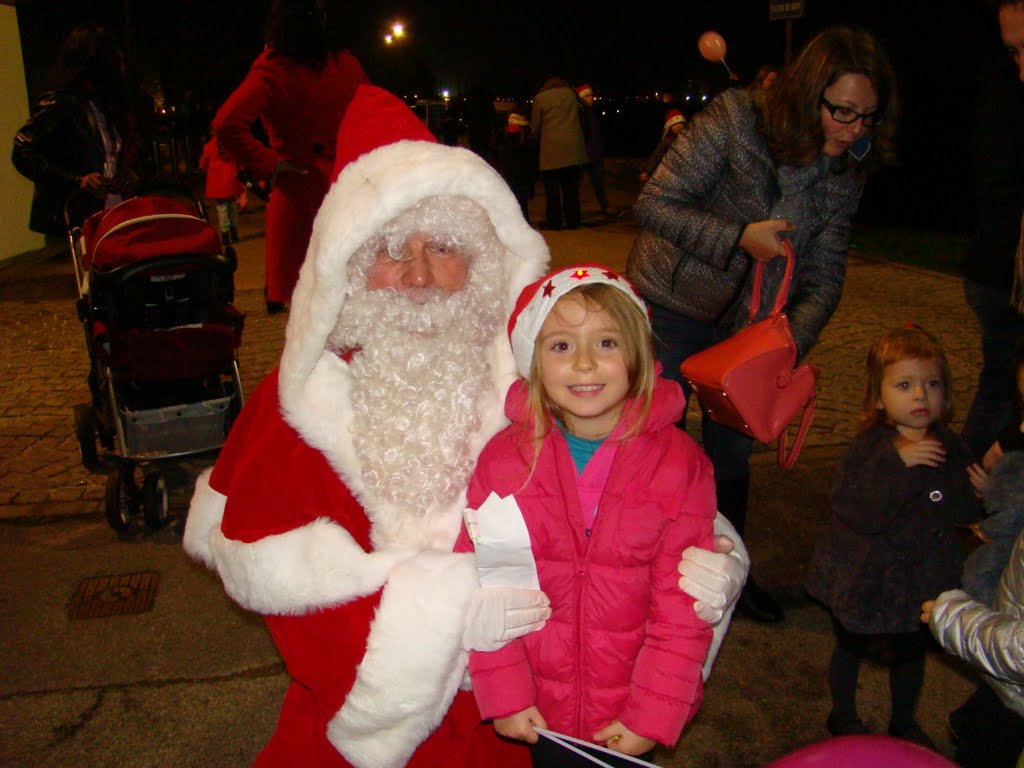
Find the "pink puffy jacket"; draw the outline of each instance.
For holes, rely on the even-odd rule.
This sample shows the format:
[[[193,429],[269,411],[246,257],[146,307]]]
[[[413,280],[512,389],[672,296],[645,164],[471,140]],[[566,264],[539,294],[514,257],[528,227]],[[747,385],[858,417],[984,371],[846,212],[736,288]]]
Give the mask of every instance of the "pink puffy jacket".
[[[503,498],[514,494],[525,520],[542,589],[550,597],[553,613],[545,627],[492,653],[471,653],[470,668],[474,692],[484,718],[508,716],[535,704],[551,729],[585,739],[616,719],[638,734],[672,746],[702,700],[701,666],[711,641],[711,628],[694,614],[692,599],[679,590],[677,567],[682,550],[693,544],[711,549],[716,505],[712,470],[708,458],[689,437],[674,426],[685,404],[678,384],[658,378],[652,412],[642,432],[619,446],[588,539],[576,489],[577,474],[563,434],[555,429],[545,438],[535,469],[525,488],[533,458],[531,442],[523,438],[525,386],[517,381],[506,398],[506,414],[514,423],[493,438],[483,451],[468,491],[468,507],[476,509],[492,491]],[[458,546],[471,547],[464,531]]]

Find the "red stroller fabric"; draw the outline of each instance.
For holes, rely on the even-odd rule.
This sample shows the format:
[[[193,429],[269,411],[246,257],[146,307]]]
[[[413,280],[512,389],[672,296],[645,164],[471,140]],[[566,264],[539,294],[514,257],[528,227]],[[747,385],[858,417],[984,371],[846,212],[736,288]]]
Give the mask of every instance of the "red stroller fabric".
[[[216,231],[188,205],[170,198],[158,196],[143,196],[130,199],[108,210],[99,212],[88,218],[81,229],[84,242],[84,267],[107,271],[143,260],[180,254],[215,255],[222,253],[220,239]]]

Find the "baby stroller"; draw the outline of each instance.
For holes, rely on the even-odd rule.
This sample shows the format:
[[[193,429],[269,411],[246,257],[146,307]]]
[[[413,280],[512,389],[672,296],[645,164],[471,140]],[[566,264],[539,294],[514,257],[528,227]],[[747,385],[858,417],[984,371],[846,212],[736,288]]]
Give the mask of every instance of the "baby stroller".
[[[233,305],[236,260],[233,248],[222,249],[220,238],[190,196],[191,205],[163,195],[142,195],[90,216],[81,226],[67,227],[79,293],[78,314],[83,323],[90,364],[88,380],[92,403],[74,406],[75,431],[84,467],[93,471],[101,466],[96,439],[116,461],[105,485],[105,515],[111,527],[119,532],[128,529],[139,510],[150,529],[161,528],[168,518],[168,486],[155,460],[201,453],[220,448],[244,400],[237,359],[244,318]]]

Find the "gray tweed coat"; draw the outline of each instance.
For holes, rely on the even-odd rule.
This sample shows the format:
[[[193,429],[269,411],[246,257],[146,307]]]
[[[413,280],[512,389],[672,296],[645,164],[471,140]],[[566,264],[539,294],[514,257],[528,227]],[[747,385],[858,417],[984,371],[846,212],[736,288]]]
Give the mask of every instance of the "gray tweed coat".
[[[790,236],[798,259],[786,309],[800,356],[811,348],[838,305],[844,280],[851,221],[859,205],[863,184],[846,162],[822,155],[809,167],[776,166],[757,127],[757,110],[747,91],[729,90],[717,97],[691,121],[689,128],[674,143],[638,197],[633,213],[642,230],[634,242],[627,264],[627,275],[647,300],[685,316],[704,321],[716,320],[726,336],[746,325],[753,277],[750,258],[737,244],[746,224],[773,218],[786,218],[799,226]],[[765,265],[765,295],[759,319],[768,313],[782,277],[785,260],[777,259]]]

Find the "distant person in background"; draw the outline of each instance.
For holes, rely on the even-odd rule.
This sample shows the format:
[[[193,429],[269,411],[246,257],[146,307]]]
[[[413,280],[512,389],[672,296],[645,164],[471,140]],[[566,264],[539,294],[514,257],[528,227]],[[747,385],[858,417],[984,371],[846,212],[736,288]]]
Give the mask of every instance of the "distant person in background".
[[[669,109],[666,114],[662,137],[655,149],[647,160],[644,171],[640,174],[640,182],[646,183],[678,136],[686,129],[686,119],[679,109]]]
[[[568,229],[577,229],[581,222],[579,191],[582,168],[588,161],[576,94],[565,79],[553,76],[547,78],[534,98],[531,116],[531,136],[539,142],[539,168],[546,195],[546,228],[552,230]]]
[[[238,179],[238,166],[226,158],[219,147],[216,138],[210,138],[204,147],[199,164],[200,168],[205,174],[205,196],[215,206],[222,243],[227,245],[239,242],[238,225],[239,199],[245,192],[245,188]]]
[[[488,162],[493,162],[498,123],[497,114],[494,104],[494,96],[490,89],[481,84],[476,84],[469,90],[464,105],[464,117],[467,128],[467,136],[470,149]]]
[[[1014,64],[1014,69],[1004,66],[985,77],[976,107],[972,145],[976,207],[975,234],[962,266],[965,299],[977,318],[981,330],[982,365],[975,397],[966,418],[962,433],[977,460],[981,460],[1003,426],[1012,418],[1014,404],[1013,351],[1024,337],[1024,289],[1013,293],[1014,275],[1024,270],[1024,257],[1020,256],[1022,217],[1024,210],[1024,0],[999,3],[998,18],[1002,40]]]
[[[766,90],[772,87],[778,78],[779,70],[776,66],[769,64],[764,64],[759,68],[758,72],[752,82],[747,86],[748,90],[754,91],[759,90]]]
[[[313,220],[328,189],[338,127],[358,85],[369,81],[357,59],[332,41],[322,0],[273,0],[266,26],[266,47],[252,65],[245,79],[220,108],[213,122],[214,133],[228,157],[256,177],[271,180],[272,189],[266,214],[265,261],[265,294],[267,313],[275,314],[286,310],[308,247]],[[256,138],[251,127],[259,118],[269,138],[269,147]]]
[[[596,107],[594,92],[588,83],[576,88],[581,104],[581,123],[583,131],[588,162],[582,167],[588,177],[603,216],[608,217],[615,215],[609,204],[605,181],[604,159],[606,152],[600,109]]]
[[[111,30],[96,26],[83,26],[73,29],[64,42],[58,61],[55,89],[44,93],[33,105],[29,120],[15,135],[12,157],[13,167],[35,184],[29,227],[32,231],[59,236],[65,232],[64,205],[77,192],[71,214],[71,224],[79,224],[90,214],[120,202],[122,194],[136,179],[134,169],[140,148],[121,49]]]
[[[628,257],[627,274],[651,306],[653,326],[665,375],[679,380],[682,360],[728,338],[748,324],[755,262],[764,262],[763,296],[775,297],[786,267],[784,238],[791,242],[797,258],[786,308],[799,357],[806,356],[836,309],[842,293],[851,225],[869,171],[889,158],[899,112],[895,78],[887,57],[875,37],[863,29],[837,26],[813,37],[770,90],[754,92],[731,88],[694,116],[687,130],[674,143],[638,197],[633,216],[641,228]],[[751,437],[715,423],[705,411],[702,420],[702,442],[714,466],[719,509],[744,535],[750,479]],[[740,613],[759,621],[776,622],[784,618],[782,608],[750,577],[738,606]],[[769,314],[772,302],[762,302],[758,321]]]
[[[529,199],[533,196],[536,179],[537,156],[535,143],[529,140],[530,125],[527,116],[527,110],[521,105],[517,105],[515,111],[509,113],[503,137],[499,145],[498,163],[499,171],[515,195],[524,219],[529,221],[528,206]]]

